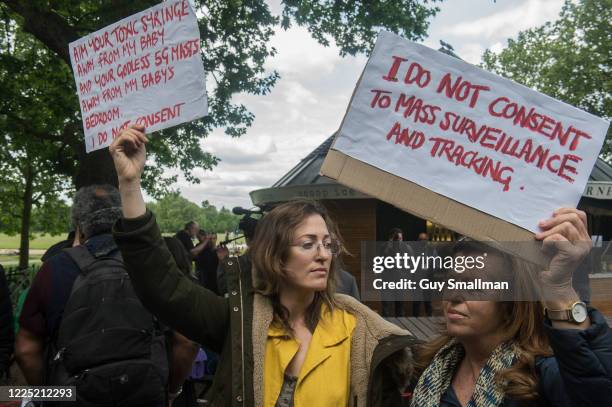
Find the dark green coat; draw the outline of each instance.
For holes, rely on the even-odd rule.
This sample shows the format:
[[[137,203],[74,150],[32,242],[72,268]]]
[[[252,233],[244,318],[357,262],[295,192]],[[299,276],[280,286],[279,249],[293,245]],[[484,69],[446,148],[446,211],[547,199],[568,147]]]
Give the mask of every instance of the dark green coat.
[[[191,339],[221,354],[219,365],[211,388],[206,397],[210,406],[262,406],[263,360],[268,327],[272,319],[272,307],[269,299],[253,292],[250,270],[244,259],[231,258],[226,261],[228,298],[218,297],[212,292],[194,283],[179,271],[164,243],[153,215],[149,212],[140,218],[120,221],[115,225],[114,236],[122,254],[135,289],[145,306],[163,321]],[[344,295],[337,295],[338,304],[357,317],[357,325],[352,337],[351,364],[351,406],[370,407],[404,405],[398,389],[406,385],[412,371],[410,347],[415,339],[407,332],[384,320],[370,309],[352,298]]]

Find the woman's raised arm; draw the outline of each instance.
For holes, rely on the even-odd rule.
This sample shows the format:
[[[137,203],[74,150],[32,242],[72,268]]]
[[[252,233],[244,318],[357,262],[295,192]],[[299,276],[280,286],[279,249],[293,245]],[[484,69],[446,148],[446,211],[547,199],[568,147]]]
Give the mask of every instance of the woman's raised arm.
[[[141,177],[143,172],[146,159],[146,147],[147,139],[144,132],[144,127],[136,125],[122,131],[109,147],[109,151],[113,159],[118,178],[118,186],[121,194],[122,202],[123,214],[125,218],[135,218],[144,215],[146,211],[145,205],[141,190]]]
[[[143,127],[134,126],[121,132],[111,145],[110,150],[118,176],[124,218],[119,221],[113,231],[115,240],[119,248],[136,293],[146,308],[166,324],[176,329],[185,336],[214,350],[220,352],[229,329],[229,314],[227,300],[200,286],[184,276],[177,266],[163,239],[152,212],[147,212],[143,198],[140,183],[146,159],[146,138]]]

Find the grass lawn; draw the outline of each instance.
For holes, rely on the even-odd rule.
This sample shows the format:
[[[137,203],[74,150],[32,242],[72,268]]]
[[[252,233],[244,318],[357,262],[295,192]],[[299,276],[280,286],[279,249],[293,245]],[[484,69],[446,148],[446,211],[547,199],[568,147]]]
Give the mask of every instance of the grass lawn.
[[[54,244],[60,241],[65,239],[65,235],[59,235],[55,236],[49,235],[34,234],[34,238],[30,239],[30,249],[45,250]],[[0,249],[18,249],[20,244],[20,235],[10,236],[5,234],[0,233]]]
[[[30,265],[40,265],[40,259],[44,251],[52,245],[66,238],[62,235],[53,236],[49,235],[34,234],[34,238],[30,239],[30,250],[35,250],[38,252],[34,253],[30,252],[29,261]],[[19,247],[20,241],[19,235],[11,236],[0,233],[0,249],[9,249],[17,251]],[[11,254],[0,254],[0,262],[5,268],[17,266],[19,262],[19,256]]]
[[[0,255],[0,264],[6,268],[13,267],[17,266],[19,262],[19,256],[13,255]],[[36,265],[40,265],[41,263],[40,259],[42,255],[33,255],[29,257],[29,266]]]
[[[54,244],[65,239],[65,235],[55,235],[57,236],[47,235],[35,234],[33,239],[30,240],[30,250],[42,251],[34,253],[30,252],[30,264],[39,264],[42,252]],[[19,235],[11,236],[0,233],[0,249],[9,249],[18,250],[19,246]],[[18,255],[8,254],[0,254],[0,264],[6,267],[12,267],[17,265],[19,260]],[[225,234],[217,234],[217,242],[221,242],[225,238]],[[245,242],[244,237],[231,243],[233,244],[241,244]],[[164,234],[165,235],[171,236],[174,234]]]

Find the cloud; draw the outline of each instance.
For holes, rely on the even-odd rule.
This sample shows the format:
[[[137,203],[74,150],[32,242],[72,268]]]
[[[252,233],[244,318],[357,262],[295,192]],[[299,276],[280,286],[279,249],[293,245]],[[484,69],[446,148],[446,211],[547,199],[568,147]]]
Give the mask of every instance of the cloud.
[[[463,59],[471,63],[476,64],[480,62],[481,57],[484,52],[486,48],[482,44],[474,42],[471,42],[460,45],[456,50],[457,54]]]
[[[256,173],[251,173],[240,176],[240,175],[233,179],[224,181],[224,186],[229,187],[242,187],[253,188],[254,185],[261,185],[262,188],[266,188],[275,182],[276,178],[268,175]]]
[[[183,180],[178,183],[184,197],[199,204],[201,201],[207,200],[218,207],[224,206],[228,208],[239,206],[248,207],[252,206],[249,196],[250,192],[255,189],[265,188],[271,185],[276,179],[274,175],[251,171],[249,172],[226,172],[220,177],[213,179],[205,177],[201,177],[201,183],[196,185],[188,184]]]
[[[277,152],[276,146],[270,137],[262,136],[251,138],[246,137],[236,138],[231,138],[225,135],[214,135],[202,141],[203,149],[213,154],[222,160],[220,161],[227,164],[255,164],[265,162],[269,159],[269,155]]]
[[[286,91],[284,100],[291,105],[299,105],[306,104],[311,105],[316,104],[318,100],[315,94],[298,81],[289,81],[286,85],[284,90]]]
[[[540,25],[547,21],[556,19],[563,3],[563,0],[531,0],[518,4],[514,1],[515,7],[507,7],[494,14],[472,20],[467,20],[447,27],[441,31],[441,34],[448,34],[465,38],[491,39],[506,38],[514,36],[520,31],[536,26]]]
[[[277,29],[276,34],[272,39],[271,43],[278,51],[277,56],[266,63],[266,68],[271,70],[276,69],[282,74],[296,71],[297,66],[301,72],[306,72],[315,73],[319,75],[331,72],[336,64],[342,59],[339,55],[337,47],[333,44],[328,47],[324,47],[311,37],[305,28],[294,25],[290,30]]]
[[[500,42],[496,42],[496,43],[490,46],[489,48],[492,52],[497,53],[501,52],[503,50],[504,46],[505,45]]]
[[[270,44],[278,49],[278,54],[266,62],[266,70],[278,70],[281,77],[269,95],[261,96],[242,94],[234,96],[233,101],[244,105],[255,114],[255,121],[244,136],[237,139],[224,135],[221,128],[202,141],[203,148],[221,158],[220,164],[211,171],[196,170],[193,174],[200,178],[202,184],[192,185],[181,179],[178,185],[184,196],[196,202],[207,200],[218,207],[251,206],[249,192],[270,186],[339,128],[355,86],[367,60],[365,56],[340,58],[336,45],[324,48],[311,38],[306,29],[294,26],[289,31],[278,29]],[[564,0],[519,0],[510,2],[485,0],[455,0],[440,3],[441,11],[431,22],[430,36],[424,43],[437,50],[440,38],[452,44],[462,58],[472,63],[478,63],[485,49],[501,50],[509,37],[515,37],[519,31],[539,25],[556,18]],[[269,4],[274,13],[278,13],[282,8],[277,0]]]
[[[445,2],[440,5],[441,10],[431,21],[429,36],[423,44],[435,49],[440,47],[439,41],[442,40],[451,44],[462,59],[474,64],[480,63],[482,54],[485,49],[494,47],[497,51],[505,46],[508,38],[515,38],[520,31],[543,25],[547,21],[556,20],[564,2],[563,0],[522,0],[493,2],[489,0],[455,0],[451,2]]]

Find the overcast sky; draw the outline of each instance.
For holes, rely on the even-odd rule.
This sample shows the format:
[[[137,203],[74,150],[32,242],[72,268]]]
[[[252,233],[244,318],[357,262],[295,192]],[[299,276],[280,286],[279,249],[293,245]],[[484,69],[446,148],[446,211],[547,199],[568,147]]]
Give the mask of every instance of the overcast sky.
[[[216,131],[201,142],[204,149],[213,153],[222,160],[212,171],[195,170],[195,174],[202,180],[200,184],[190,184],[181,179],[178,185],[183,196],[197,203],[207,200],[218,207],[252,206],[249,191],[269,187],[337,129],[342,119],[358,77],[366,63],[365,56],[340,58],[336,46],[323,47],[310,37],[305,29],[295,27],[287,31],[279,29],[272,41],[279,54],[267,61],[266,69],[279,71],[281,77],[270,94],[263,96],[237,95],[234,100],[246,105],[257,117],[245,136],[235,140],[223,134],[223,130]],[[447,0],[440,4],[441,11],[431,20],[428,37],[423,43],[437,50],[440,40],[450,43],[464,60],[477,64],[487,47],[497,52],[504,47],[508,38],[515,38],[518,32],[557,18],[564,0],[457,0]],[[279,1],[269,1],[272,12],[279,13]]]

